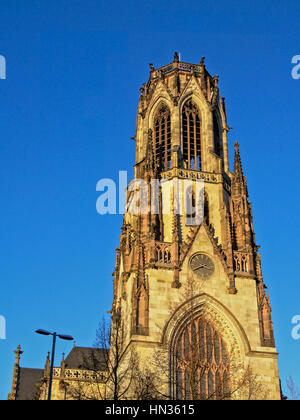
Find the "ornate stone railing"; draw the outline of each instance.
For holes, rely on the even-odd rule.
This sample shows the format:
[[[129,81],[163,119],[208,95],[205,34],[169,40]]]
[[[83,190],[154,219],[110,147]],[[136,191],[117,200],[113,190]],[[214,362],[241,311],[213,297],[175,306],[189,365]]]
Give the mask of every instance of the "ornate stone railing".
[[[92,381],[105,382],[106,378],[106,373],[104,372],[94,372],[89,370],[73,369],[66,369],[65,368],[63,376],[62,373],[61,368],[54,368],[53,371],[53,378],[68,379],[73,380],[88,381]]]
[[[196,65],[188,63],[184,63],[180,62],[179,69],[184,71],[191,72],[192,70],[192,68],[195,72],[199,72],[201,71],[201,67],[198,65]]]
[[[220,183],[223,181],[222,178],[222,174],[218,174],[214,173],[197,171],[193,170],[177,168],[172,169],[161,173],[161,178],[165,180],[168,180],[176,177],[181,178],[195,180],[202,180],[213,183]]]
[[[181,71],[190,72],[193,70],[194,72],[199,73],[201,72],[201,67],[202,66],[189,63],[180,62],[176,63],[172,63],[157,69],[153,72],[153,78],[158,78],[161,74],[165,75],[165,74],[169,73],[175,69],[177,69]]]
[[[168,73],[172,71],[173,69],[173,64],[168,64],[170,65],[167,65],[156,70],[154,74],[154,78],[156,78],[160,76],[160,73],[164,74],[163,75]]]

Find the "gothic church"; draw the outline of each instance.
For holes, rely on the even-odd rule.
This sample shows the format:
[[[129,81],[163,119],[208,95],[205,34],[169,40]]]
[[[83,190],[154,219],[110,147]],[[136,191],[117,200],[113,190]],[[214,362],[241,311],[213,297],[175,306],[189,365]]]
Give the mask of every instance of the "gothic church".
[[[114,272],[112,315],[112,332],[116,323],[122,328],[122,346],[129,355],[132,351],[143,365],[155,370],[156,375],[164,377],[160,382],[160,394],[171,399],[280,399],[280,386],[269,295],[263,280],[259,247],[256,243],[246,178],[243,172],[238,142],[234,147],[234,162],[233,171],[229,168],[228,133],[230,129],[227,123],[225,99],[220,96],[217,76],[212,77],[206,69],[204,57],[199,64],[182,63],[175,52],[173,62],[157,69],[150,63],[150,79],[141,87],[137,112],[136,145],[135,180],[142,180],[148,201],[141,212],[131,212],[135,196],[135,189],[130,184],[127,193],[128,207],[124,217]],[[70,366],[68,377],[65,364],[54,372],[55,398],[63,400],[61,383],[85,378],[77,363],[77,378]],[[183,199],[191,206],[179,206],[174,186],[182,192]],[[16,375],[10,397],[17,400],[19,383]],[[201,219],[193,217],[199,201],[203,210]],[[154,201],[152,183],[153,179],[159,181]],[[46,369],[40,372],[45,388],[48,373]],[[162,372],[155,364],[160,356]],[[197,188],[198,184],[202,186],[199,196]],[[129,357],[125,358],[122,363],[129,363]]]

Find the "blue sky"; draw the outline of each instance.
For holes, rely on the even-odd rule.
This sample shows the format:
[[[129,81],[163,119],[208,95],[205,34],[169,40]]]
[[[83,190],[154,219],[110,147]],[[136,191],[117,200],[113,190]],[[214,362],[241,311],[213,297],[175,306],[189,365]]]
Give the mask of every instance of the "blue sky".
[[[140,85],[148,79],[148,63],[152,62],[156,67],[172,62],[174,51],[179,51],[183,61],[198,63],[202,56],[206,56],[206,64],[211,75],[219,74],[221,94],[227,98],[228,124],[234,128],[230,133],[229,146],[233,163],[233,143],[238,140],[252,204],[257,242],[261,245],[264,278],[270,293],[282,385],[290,374],[300,387],[299,342],[291,338],[292,316],[300,314],[299,293],[299,217],[299,111],[300,81],[291,77],[292,57],[299,54],[300,2],[287,0],[243,1],[155,1],[150,2],[83,0],[11,0],[0,4],[0,52],[7,60],[7,80],[0,80],[0,172],[1,203],[0,244],[0,312],[7,320],[7,340],[0,340],[0,399],[6,399],[10,388],[14,357],[13,351],[20,342],[24,351],[20,364],[27,367],[42,367],[51,345],[49,338],[34,335],[35,328],[43,328],[73,335],[80,346],[92,346],[98,322],[111,306],[113,270],[121,223],[121,216],[99,216],[96,211],[96,183],[101,177],[117,179],[119,170],[128,170],[131,177],[134,160],[134,142],[130,139],[135,133],[136,109]],[[60,363],[61,353],[70,351],[71,344],[59,342],[56,363]]]

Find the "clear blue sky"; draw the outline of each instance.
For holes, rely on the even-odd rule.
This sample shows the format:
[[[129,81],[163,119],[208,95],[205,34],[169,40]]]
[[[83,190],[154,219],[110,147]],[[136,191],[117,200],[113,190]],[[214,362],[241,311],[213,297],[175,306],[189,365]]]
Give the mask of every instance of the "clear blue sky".
[[[0,340],[0,398],[5,400],[10,389],[15,347],[20,343],[24,351],[20,364],[27,367],[43,367],[51,338],[34,335],[35,328],[49,329],[76,336],[77,345],[92,346],[98,321],[111,306],[113,270],[121,223],[121,216],[101,216],[96,213],[96,182],[103,177],[117,179],[119,169],[132,171],[134,160],[134,142],[130,139],[135,133],[136,109],[140,84],[148,80],[148,62],[160,66],[171,62],[175,51],[179,51],[183,61],[198,63],[203,55],[210,73],[220,75],[221,94],[227,98],[228,122],[232,127],[229,144],[232,164],[234,141],[238,139],[252,203],[257,241],[262,247],[264,279],[270,290],[277,347],[280,353],[279,364],[282,382],[291,374],[300,387],[300,342],[291,338],[291,317],[300,313],[299,294],[299,114],[300,80],[292,80],[292,56],[300,53],[300,2],[284,0],[244,1],[156,1],[151,2],[83,0],[12,0],[0,2],[0,54],[7,59],[7,80],[0,80],[0,180],[1,184],[0,265],[1,296],[0,313],[7,319],[7,340]],[[62,350],[68,352],[72,346],[63,342],[58,345],[56,364],[60,362]]]

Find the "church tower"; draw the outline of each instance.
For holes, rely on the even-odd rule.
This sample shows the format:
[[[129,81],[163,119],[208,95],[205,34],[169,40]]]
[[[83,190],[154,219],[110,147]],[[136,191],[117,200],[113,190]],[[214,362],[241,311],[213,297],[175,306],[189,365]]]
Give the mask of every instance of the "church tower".
[[[243,171],[238,143],[235,143],[233,173],[229,167],[227,135],[230,129],[227,123],[225,99],[220,96],[217,76],[212,77],[206,69],[204,56],[198,65],[181,62],[176,52],[173,62],[157,69],[150,63],[150,79],[141,87],[137,112],[136,147],[136,162],[134,168],[134,178],[127,188],[127,210],[124,216],[119,246],[116,251],[112,315],[113,323],[121,319],[125,346],[129,350],[134,349],[140,361],[160,375],[156,362],[159,354],[163,357],[161,379],[162,393],[172,399],[235,399],[254,398],[280,399],[280,387],[269,296],[262,275],[259,247],[256,243],[246,178]]]

